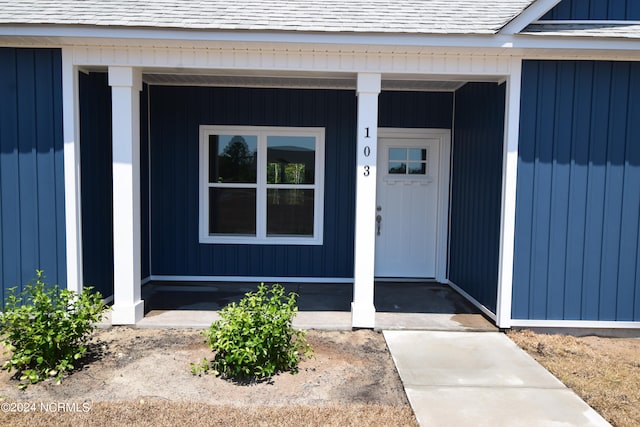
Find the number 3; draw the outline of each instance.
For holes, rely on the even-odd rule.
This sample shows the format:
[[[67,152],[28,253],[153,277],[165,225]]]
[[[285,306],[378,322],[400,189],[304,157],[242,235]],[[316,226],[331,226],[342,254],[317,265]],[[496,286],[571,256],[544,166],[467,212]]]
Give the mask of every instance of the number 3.
[[[365,165],[364,168],[364,175],[365,177],[370,175],[370,167],[369,165]]]

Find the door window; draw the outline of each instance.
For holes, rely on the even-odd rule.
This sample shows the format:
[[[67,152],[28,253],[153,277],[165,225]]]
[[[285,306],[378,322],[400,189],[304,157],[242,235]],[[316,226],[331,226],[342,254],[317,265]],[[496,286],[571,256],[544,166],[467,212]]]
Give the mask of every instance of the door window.
[[[427,175],[427,162],[428,154],[426,148],[402,148],[394,147],[389,149],[388,156],[388,165],[387,170],[389,174],[396,175]]]

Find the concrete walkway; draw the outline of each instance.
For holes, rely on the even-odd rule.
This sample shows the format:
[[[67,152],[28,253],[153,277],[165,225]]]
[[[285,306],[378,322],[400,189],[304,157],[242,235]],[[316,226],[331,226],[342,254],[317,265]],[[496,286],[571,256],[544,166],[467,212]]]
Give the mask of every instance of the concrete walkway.
[[[393,331],[384,331],[384,335],[414,412],[421,426],[548,426],[610,426],[605,420],[570,390],[503,334],[495,332]]]

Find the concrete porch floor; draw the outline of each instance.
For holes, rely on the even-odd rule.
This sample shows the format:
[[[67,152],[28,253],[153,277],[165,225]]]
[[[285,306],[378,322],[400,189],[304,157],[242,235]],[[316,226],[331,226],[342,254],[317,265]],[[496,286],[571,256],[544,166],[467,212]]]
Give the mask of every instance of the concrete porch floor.
[[[497,331],[496,327],[469,302],[449,286],[432,282],[411,283],[377,282],[375,286],[376,330],[436,330],[459,331]],[[153,282],[143,286],[142,297],[145,303],[145,318],[135,326],[142,328],[207,328],[218,316],[217,311],[230,302],[240,300],[246,292],[255,291],[257,283],[197,283]],[[315,283],[283,283],[286,292],[297,292],[299,312],[294,320],[294,326],[303,329],[351,330],[351,317],[350,306],[353,295],[353,285],[344,283],[335,284]]]

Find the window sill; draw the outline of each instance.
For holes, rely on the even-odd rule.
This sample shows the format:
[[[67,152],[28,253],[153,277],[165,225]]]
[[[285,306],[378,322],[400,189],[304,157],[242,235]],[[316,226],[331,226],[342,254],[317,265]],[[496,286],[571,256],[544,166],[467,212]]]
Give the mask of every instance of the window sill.
[[[311,245],[322,245],[323,243],[322,238],[318,237],[275,237],[263,238],[236,236],[208,236],[200,236],[199,241],[200,244],[226,244],[249,245],[302,245],[306,246]]]

